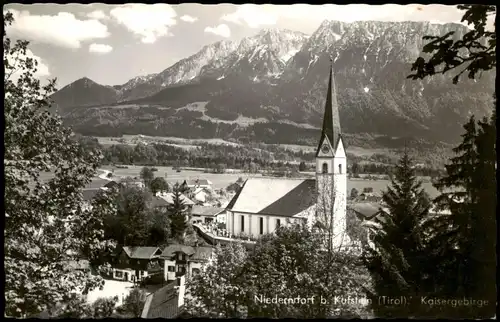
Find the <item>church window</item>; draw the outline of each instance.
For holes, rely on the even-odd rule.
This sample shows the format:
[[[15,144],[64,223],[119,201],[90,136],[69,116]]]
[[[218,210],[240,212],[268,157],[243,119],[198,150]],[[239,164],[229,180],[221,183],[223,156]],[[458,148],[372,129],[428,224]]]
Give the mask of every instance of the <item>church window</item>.
[[[280,227],[281,225],[280,219],[276,219],[276,227]]]
[[[241,222],[241,232],[244,232],[244,216],[242,215],[240,216],[241,220],[240,218]]]
[[[342,164],[339,164],[338,166],[339,170],[339,174],[342,174]]]
[[[322,173],[328,173],[328,165],[325,161],[325,163],[323,163],[322,168]]]
[[[261,217],[260,218],[260,234],[263,234],[264,229],[263,225],[264,227],[263,221],[264,221],[263,219],[265,218]]]

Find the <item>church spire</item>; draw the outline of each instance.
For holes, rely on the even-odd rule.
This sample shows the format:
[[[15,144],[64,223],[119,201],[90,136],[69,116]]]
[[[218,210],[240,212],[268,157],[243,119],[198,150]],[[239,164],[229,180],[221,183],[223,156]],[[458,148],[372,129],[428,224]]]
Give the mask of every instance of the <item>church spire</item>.
[[[327,96],[326,97],[326,101],[324,114],[323,121],[322,131],[317,151],[317,155],[318,154],[325,137],[327,137],[335,152],[341,133],[338,106],[337,100],[336,89],[333,72],[333,61],[330,57],[331,64]]]

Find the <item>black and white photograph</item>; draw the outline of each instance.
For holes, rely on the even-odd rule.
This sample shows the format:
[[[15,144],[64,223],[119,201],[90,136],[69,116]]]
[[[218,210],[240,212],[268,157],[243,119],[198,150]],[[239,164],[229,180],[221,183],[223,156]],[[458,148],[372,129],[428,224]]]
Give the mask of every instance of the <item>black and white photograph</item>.
[[[496,5],[479,4],[367,4],[260,4],[144,3],[104,4],[7,3],[3,7],[4,118],[4,318],[17,319],[183,318],[240,319],[496,319],[497,279],[496,28]]]

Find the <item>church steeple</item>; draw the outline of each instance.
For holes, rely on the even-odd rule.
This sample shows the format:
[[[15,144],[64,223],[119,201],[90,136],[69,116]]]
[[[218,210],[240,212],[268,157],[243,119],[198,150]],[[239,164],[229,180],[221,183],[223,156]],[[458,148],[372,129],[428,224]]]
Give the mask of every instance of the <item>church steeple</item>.
[[[338,106],[337,100],[336,89],[333,72],[333,62],[331,58],[331,63],[329,79],[328,90],[326,98],[325,109],[324,113],[322,130],[320,139],[316,154],[318,155],[325,138],[327,137],[334,151],[336,150],[341,134]]]

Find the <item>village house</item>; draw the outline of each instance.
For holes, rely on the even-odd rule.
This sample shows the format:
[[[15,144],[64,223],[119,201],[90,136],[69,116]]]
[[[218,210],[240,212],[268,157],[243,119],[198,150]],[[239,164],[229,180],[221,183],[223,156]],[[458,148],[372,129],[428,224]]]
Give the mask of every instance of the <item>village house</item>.
[[[175,282],[172,282],[152,293],[147,295],[143,309],[141,314],[141,318],[150,319],[161,318],[170,319],[182,316],[184,311],[185,289],[185,277],[183,276],[177,278]]]
[[[347,176],[347,163],[345,147],[341,131],[335,85],[332,68],[330,73],[321,134],[316,151],[316,179],[268,178],[248,178],[227,206],[226,224],[228,233],[234,237],[245,235],[257,238],[263,234],[272,233],[281,225],[286,225],[290,223],[304,221],[311,227],[317,220],[331,222],[331,217],[334,222],[330,225],[334,238],[333,243],[340,245],[350,244],[346,232]]]
[[[115,279],[133,282],[135,281],[139,281],[153,274],[161,272],[162,268],[160,257],[162,251],[157,247],[145,247],[141,246],[139,247],[123,246],[117,254],[115,264],[114,262],[112,270],[113,278]]]
[[[198,246],[194,247],[176,244],[165,247],[160,257],[164,262],[164,277],[166,281],[171,281],[180,276],[185,276],[189,278],[190,276],[198,274],[204,266],[212,259],[213,253],[213,247]]]
[[[189,180],[185,180],[182,184],[183,185],[190,189],[194,191],[194,189],[199,188],[211,188],[212,184],[212,182],[207,179],[187,179]]]
[[[205,204],[208,200],[212,192],[208,189],[210,188],[202,187],[197,187],[199,188],[195,188],[192,193],[193,199],[193,200],[199,204]]]
[[[194,205],[191,211],[191,223],[203,223],[218,222],[225,223],[226,217],[226,209],[216,207],[206,206]]]
[[[157,192],[155,197],[153,198],[155,207],[168,207],[168,205],[170,205],[174,204],[174,200],[175,196],[174,193],[170,192]],[[195,204],[192,200],[185,195],[181,193],[180,198],[181,201],[190,211],[192,208]]]

